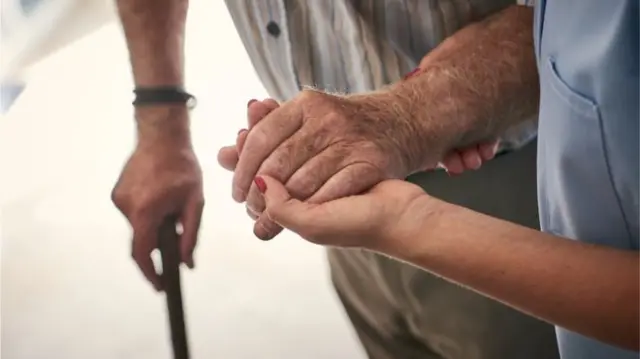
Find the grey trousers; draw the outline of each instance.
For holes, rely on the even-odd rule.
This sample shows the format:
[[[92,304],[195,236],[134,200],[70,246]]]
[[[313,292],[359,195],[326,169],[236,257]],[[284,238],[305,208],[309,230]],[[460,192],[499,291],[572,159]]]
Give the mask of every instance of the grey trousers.
[[[332,248],[328,250],[332,279],[339,297],[370,359],[554,359],[559,358],[554,327],[417,268],[368,251]],[[521,150],[503,155],[487,163],[479,171],[470,171],[460,176],[450,177],[442,171],[418,174],[408,179],[435,197],[493,216],[533,228],[538,228],[536,189],[536,143],[531,143]]]

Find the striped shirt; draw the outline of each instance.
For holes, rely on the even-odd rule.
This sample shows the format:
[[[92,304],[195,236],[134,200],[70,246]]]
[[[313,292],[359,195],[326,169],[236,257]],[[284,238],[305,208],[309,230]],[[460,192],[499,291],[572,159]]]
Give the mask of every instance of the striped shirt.
[[[280,101],[291,99],[304,87],[309,86],[330,92],[353,93],[372,91],[399,80],[418,65],[423,57],[450,35],[470,23],[481,19],[515,3],[515,0],[226,0],[226,4],[254,67],[269,95]],[[535,137],[536,119],[532,119],[508,131],[502,138],[501,149],[506,150],[520,147]]]

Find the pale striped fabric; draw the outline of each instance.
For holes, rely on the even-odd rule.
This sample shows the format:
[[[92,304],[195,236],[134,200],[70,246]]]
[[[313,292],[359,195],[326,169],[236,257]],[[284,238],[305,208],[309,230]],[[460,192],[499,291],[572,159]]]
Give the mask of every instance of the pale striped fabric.
[[[424,56],[446,38],[469,23],[483,18],[512,4],[516,0],[225,0],[244,45],[261,80],[270,95],[281,102],[294,97],[303,86],[311,86],[331,92],[352,93],[376,90],[385,85],[399,80],[407,73],[414,69]],[[501,148],[506,149],[518,147],[535,137],[536,120],[531,120],[506,134]]]

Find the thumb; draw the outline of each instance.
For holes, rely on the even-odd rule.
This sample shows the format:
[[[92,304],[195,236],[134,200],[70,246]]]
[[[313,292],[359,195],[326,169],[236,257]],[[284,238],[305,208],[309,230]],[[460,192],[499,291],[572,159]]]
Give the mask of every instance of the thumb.
[[[291,197],[288,191],[282,183],[272,177],[266,176],[259,176],[255,178],[255,183],[257,187],[264,196],[266,209],[263,213],[267,215],[269,219],[283,227],[300,234],[308,228],[309,224],[317,205],[306,203]]]

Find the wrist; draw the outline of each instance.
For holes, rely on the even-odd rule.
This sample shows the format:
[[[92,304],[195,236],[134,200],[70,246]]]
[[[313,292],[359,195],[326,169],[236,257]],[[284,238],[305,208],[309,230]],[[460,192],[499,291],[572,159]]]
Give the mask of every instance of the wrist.
[[[430,112],[428,102],[422,100],[423,95],[404,89],[399,89],[397,84],[384,90],[367,94],[350,96],[350,100],[360,104],[362,109],[361,113],[375,121],[383,121],[389,124],[385,127],[393,128],[389,138],[394,145],[394,149],[399,155],[402,169],[398,178],[402,179],[413,173],[422,171],[435,165],[445,153],[442,147],[438,130],[434,125],[433,117]]]
[[[404,209],[401,215],[388,226],[388,230],[384,232],[383,238],[379,242],[379,247],[375,250],[396,258],[410,262],[423,255],[421,254],[429,251],[430,242],[437,240],[435,233],[438,231],[440,220],[449,211],[452,206],[445,202],[431,196],[424,192],[411,201]]]
[[[171,143],[182,146],[191,145],[190,127],[189,110],[185,104],[160,104],[151,106],[141,106],[135,108],[135,116],[137,131],[137,135],[139,143],[154,143],[158,142],[167,143]]]
[[[451,150],[476,143],[481,139],[476,137],[471,142],[467,138],[470,132],[478,123],[482,115],[481,107],[475,105],[475,97],[459,87],[463,74],[448,66],[433,65],[422,68],[407,80],[395,84],[387,90],[403,102],[407,110],[406,115],[415,123],[414,130],[421,138],[422,151],[425,155],[420,170],[431,167],[441,160]]]

